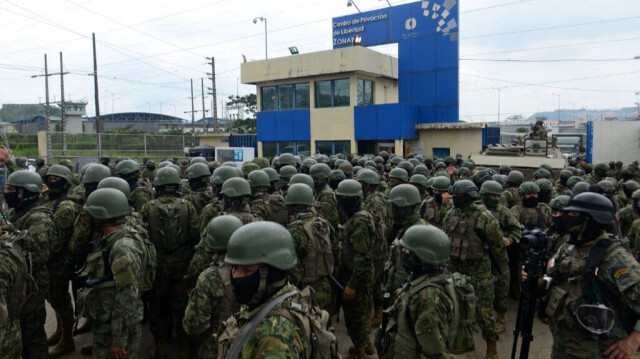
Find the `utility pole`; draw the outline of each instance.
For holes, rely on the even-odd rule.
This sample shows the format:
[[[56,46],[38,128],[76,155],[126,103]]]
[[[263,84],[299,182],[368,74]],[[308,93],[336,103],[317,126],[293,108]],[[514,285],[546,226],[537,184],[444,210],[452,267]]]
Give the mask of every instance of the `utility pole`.
[[[97,65],[96,46],[95,33],[92,33],[93,57],[93,64],[94,70],[93,74],[94,80],[94,91],[95,113],[95,121],[96,131],[98,150],[98,157],[102,157],[101,138],[101,123],[100,118],[99,95]],[[114,102],[112,93],[112,113],[114,108],[113,102]]]
[[[191,111],[184,111],[184,113],[191,113],[192,121],[192,135],[195,136],[195,113],[200,112],[197,110],[195,110],[194,104],[194,100],[195,98],[193,92],[193,79],[191,79],[191,97],[188,98],[191,100]]]
[[[205,95],[204,88],[204,80],[205,79],[201,78],[201,82],[202,102],[202,111],[203,129],[206,134],[207,130],[206,115],[205,107],[205,103],[204,99]]]
[[[31,78],[35,78],[37,77],[44,76],[45,80],[45,99],[46,103],[45,108],[45,130],[47,158],[47,162],[50,166],[52,164],[51,143],[50,118],[50,107],[49,96],[48,77],[56,74],[48,74],[47,54],[44,54],[44,62],[45,66],[44,68],[45,72],[44,75],[32,75]]]
[[[215,59],[216,58],[212,57],[206,59],[211,61],[207,64],[211,64],[211,73],[207,73],[208,76],[210,76],[209,79],[212,80],[212,88],[207,88],[212,91],[211,93],[213,100],[212,99],[213,108],[214,132],[218,132],[217,99],[216,80],[215,63]]]
[[[63,55],[60,51],[60,68],[61,90],[61,98],[60,103],[61,111],[62,133],[62,145],[63,147],[62,152],[63,156],[66,155],[67,148],[66,137],[66,114],[64,94],[64,83],[63,60]]]

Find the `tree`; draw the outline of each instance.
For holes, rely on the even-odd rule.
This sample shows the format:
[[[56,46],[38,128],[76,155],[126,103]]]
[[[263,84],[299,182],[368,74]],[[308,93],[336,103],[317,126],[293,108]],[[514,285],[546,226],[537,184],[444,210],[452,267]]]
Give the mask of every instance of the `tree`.
[[[227,106],[243,106],[245,114],[249,116],[247,119],[234,119],[230,128],[229,127],[230,132],[242,134],[252,134],[256,133],[256,123],[257,101],[256,94],[250,94],[243,96],[229,96],[229,101],[227,102]]]
[[[530,132],[530,129],[529,129],[525,127],[520,127],[516,129],[516,133],[526,133]]]

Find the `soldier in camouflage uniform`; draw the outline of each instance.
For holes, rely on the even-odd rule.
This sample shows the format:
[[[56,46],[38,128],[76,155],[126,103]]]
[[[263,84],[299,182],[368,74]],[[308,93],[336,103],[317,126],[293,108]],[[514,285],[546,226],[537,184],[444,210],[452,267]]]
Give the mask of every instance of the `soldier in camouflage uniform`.
[[[206,205],[200,213],[201,219],[201,236],[204,237],[209,221],[219,215],[223,210],[222,195],[220,192],[223,184],[227,179],[239,176],[238,172],[233,168],[226,166],[222,166],[215,169],[210,179],[213,197],[212,202]]]
[[[328,183],[332,190],[337,190],[339,183],[345,179],[346,179],[346,177],[342,171],[338,170],[332,170],[330,175],[328,179]]]
[[[395,168],[390,171],[389,176],[388,185],[388,192],[396,186],[401,184],[405,184],[409,182],[409,178],[408,174],[406,170],[401,168]]]
[[[507,177],[507,183],[503,192],[503,194],[506,200],[506,203],[502,203],[508,208],[512,208],[520,202],[520,196],[518,192],[519,187],[524,181],[524,175],[519,171],[510,171]]]
[[[141,178],[145,180],[152,185],[153,185],[153,180],[155,179],[156,171],[157,173],[156,165],[155,161],[148,159],[144,164],[144,168],[142,168],[141,173]]]
[[[504,246],[503,241],[503,236],[498,223],[492,214],[483,206],[473,202],[479,197],[477,188],[470,180],[459,180],[452,187],[454,208],[449,211],[444,219],[443,228],[451,240],[452,248],[450,270],[471,276],[478,301],[476,305],[476,320],[481,328],[483,337],[487,344],[486,359],[497,359],[497,346],[498,334],[493,309],[495,279],[492,274],[492,262],[491,257],[498,258]]]
[[[156,198],[143,206],[140,212],[143,221],[148,224],[149,239],[156,247],[158,268],[154,284],[149,299],[150,321],[150,330],[154,336],[156,347],[155,358],[159,359],[166,358],[166,342],[171,337],[175,324],[177,335],[180,341],[181,358],[189,358],[190,353],[188,338],[181,325],[187,300],[186,294],[187,288],[182,278],[186,273],[193,254],[193,247],[198,241],[199,237],[200,219],[193,205],[186,200],[177,198],[177,191],[180,185],[180,177],[176,170],[170,167],[166,167],[158,170],[154,181],[156,193]]]
[[[69,291],[69,280],[72,274],[65,265],[65,256],[68,251],[69,240],[73,233],[73,225],[81,209],[79,204],[67,199],[67,193],[72,184],[71,171],[66,167],[59,165],[54,165],[49,168],[45,180],[49,188],[43,201],[43,205],[50,209],[54,215],[54,222],[56,229],[56,236],[52,241],[52,245],[50,249],[50,257],[48,265],[50,274],[50,286],[48,299],[56,314],[57,328],[53,335],[46,340],[49,345],[55,345],[49,353],[49,357],[56,358],[68,353],[74,352],[75,347],[72,335],[74,320],[74,314]]]
[[[141,337],[141,325],[143,310],[139,285],[142,277],[142,263],[145,253],[140,240],[135,238],[137,232],[125,224],[126,218],[130,212],[128,201],[124,194],[116,189],[105,188],[94,191],[88,198],[84,208],[103,235],[95,249],[87,258],[87,262],[83,268],[82,273],[87,279],[86,286],[79,291],[77,309],[79,315],[89,317],[93,323],[93,358],[137,358]]]
[[[251,210],[259,216],[261,220],[270,220],[269,201],[269,192],[271,187],[267,173],[263,171],[257,170],[249,173],[248,178],[252,193],[252,200],[250,204]]]
[[[292,221],[287,227],[292,237],[298,260],[298,265],[291,272],[291,279],[293,284],[302,289],[308,285],[314,289],[313,299],[323,309],[329,311],[331,300],[331,287],[328,275],[333,275],[334,263],[332,248],[332,230],[328,221],[321,217],[315,215],[312,211],[314,200],[312,189],[302,184],[292,184],[288,190],[285,202],[289,210]]]
[[[510,209],[523,227],[530,230],[538,228],[544,231],[552,225],[551,217],[552,218],[551,208],[547,204],[539,202],[538,197],[538,193],[541,191],[538,185],[532,182],[525,182],[520,185],[518,192],[519,191],[521,202]]]
[[[45,299],[48,295],[50,282],[48,264],[50,256],[50,250],[55,232],[52,212],[48,208],[39,205],[40,194],[42,189],[42,178],[34,172],[26,171],[15,171],[7,178],[7,188],[4,194],[5,201],[10,210],[8,214],[8,221],[13,224],[14,228],[20,231],[28,230],[34,242],[29,251],[31,255],[33,276],[38,289],[36,293],[30,296],[24,305],[20,317],[20,323],[23,341],[22,352],[23,358],[48,358],[47,339],[44,325],[46,320]]]
[[[595,193],[584,193],[574,196],[564,210],[568,213],[566,226],[570,236],[569,240],[561,244],[549,262],[547,274],[554,278],[546,298],[548,302],[546,312],[550,318],[550,327],[553,339],[551,358],[628,358],[637,351],[640,344],[640,321],[635,322],[640,315],[640,304],[637,299],[640,295],[640,265],[620,242],[606,233],[611,231],[614,220],[613,206],[607,198]],[[589,318],[604,318],[603,313],[608,313],[610,320],[585,320]]]
[[[46,175],[49,168],[49,166],[45,164],[45,162],[44,158],[38,157],[36,160],[36,171],[43,179],[44,181],[44,178]]]
[[[494,308],[498,314],[497,327],[498,333],[503,333],[506,329],[506,316],[508,309],[508,299],[510,282],[514,282],[517,291],[520,283],[516,281],[520,278],[516,275],[511,275],[511,271],[519,272],[520,268],[510,266],[507,250],[510,246],[518,247],[522,233],[520,224],[509,209],[504,206],[500,203],[500,197],[502,194],[502,186],[498,183],[494,181],[487,181],[483,183],[479,193],[483,203],[491,212],[497,221],[501,229],[503,235],[502,239],[504,246],[496,260],[498,267],[492,266],[492,272],[496,280],[495,287]]]
[[[280,182],[278,172],[271,168],[264,168],[261,170],[268,174],[270,185],[268,201],[269,203],[269,220],[280,224],[286,226],[289,221],[288,211],[284,202],[284,198],[281,194],[279,188]]]
[[[606,163],[596,163],[593,167],[593,171],[592,171],[590,176],[586,179],[589,184],[596,184],[603,180],[607,177],[607,173],[609,169]]]
[[[332,227],[333,232],[337,230],[340,223],[335,194],[328,184],[328,180],[331,173],[329,166],[323,163],[319,163],[312,166],[309,171],[309,175],[313,178],[316,208],[318,209],[318,215],[328,221]]]
[[[213,194],[208,186],[210,181],[211,176],[207,165],[202,163],[194,163],[187,168],[187,173],[186,175],[189,183],[190,193],[184,197],[185,199],[193,204],[197,212],[200,213],[206,205],[212,202],[213,198]]]
[[[222,323],[234,313],[238,311],[239,307],[235,301],[231,279],[231,266],[224,262],[228,241],[232,234],[243,225],[239,219],[233,216],[225,215],[214,218],[208,225],[209,229],[204,243],[213,255],[209,265],[198,277],[197,283],[190,295],[183,320],[183,328],[188,335],[199,335],[202,339],[202,344],[199,349],[198,358],[217,358],[217,333],[222,327]]]
[[[140,168],[137,162],[127,159],[128,160],[123,160],[116,165],[115,172],[117,176],[125,180],[129,183],[132,195],[131,201],[136,211],[140,212],[143,205],[149,202],[152,198],[152,194],[151,190],[145,182],[140,179]]]
[[[289,306],[293,298],[282,295],[294,295],[298,289],[287,281],[287,276],[297,263],[292,239],[285,228],[275,223],[265,221],[246,225],[237,230],[229,240],[225,262],[232,266],[232,283],[237,303],[243,305],[239,313],[230,318],[224,323],[225,327],[218,339],[218,358],[222,359],[228,356],[228,352],[238,346],[237,358],[243,359],[258,358],[309,358],[312,349],[306,339],[304,329],[292,320],[276,311]],[[235,343],[238,335],[245,325],[250,325],[252,319],[258,314],[265,304],[277,298],[284,299],[272,309],[272,313],[259,323],[250,338],[243,342]]]
[[[373,303],[374,315],[369,324],[370,328],[378,327],[382,321],[382,314],[383,308],[382,299],[383,297],[382,286],[384,278],[384,266],[388,256],[388,246],[386,238],[386,229],[392,227],[392,221],[390,213],[390,206],[385,195],[377,190],[380,182],[379,175],[374,171],[364,169],[358,172],[357,177],[358,182],[362,185],[364,197],[363,207],[371,213],[374,219],[374,223],[376,228],[376,234],[372,241],[373,246],[372,250],[373,256],[374,273],[373,290]]]
[[[344,222],[340,234],[340,240],[342,244],[342,251],[340,260],[339,277],[345,288],[342,297],[342,305],[344,312],[347,331],[354,345],[350,359],[365,358],[365,352],[371,355],[375,353],[375,348],[369,337],[369,331],[367,325],[367,318],[372,304],[371,293],[373,282],[373,260],[371,250],[371,239],[375,237],[375,226],[371,214],[362,208],[363,191],[361,185],[357,181],[346,179],[340,183],[336,192],[338,207]],[[416,188],[409,186],[413,189],[417,192]]]
[[[626,236],[630,242],[630,246],[636,258],[640,258],[640,219],[637,219],[632,222],[632,224]],[[640,215],[640,189],[635,191],[634,191],[631,197],[633,201],[632,208],[636,215]]]
[[[431,184],[431,188],[434,195],[421,203],[420,210],[420,216],[427,222],[432,225],[442,228],[442,223],[445,216],[448,211],[452,207],[449,194],[451,183],[449,178],[443,176],[435,177]]]
[[[260,221],[260,217],[252,211],[249,205],[251,198],[251,190],[249,182],[243,178],[235,177],[237,178],[231,178],[225,181],[220,192],[223,198],[223,205],[224,209],[221,214],[227,214],[236,216],[245,224],[257,221]]]
[[[411,274],[407,283],[390,310],[390,321],[387,327],[385,345],[381,358],[452,358],[450,328],[456,328],[456,298],[451,298],[445,289],[452,277],[445,267],[450,258],[451,242],[443,231],[433,226],[415,225],[408,229],[399,244],[404,254],[403,265]]]
[[[573,176],[573,174],[570,170],[566,169],[564,169],[560,171],[559,175],[559,179],[555,182],[554,187],[554,192],[559,195],[566,194],[568,194],[569,187],[567,183],[568,179]]]
[[[286,192],[289,184],[290,178],[294,175],[298,173],[297,169],[293,166],[287,165],[282,167],[281,167],[278,173],[279,173],[279,181],[280,179],[279,188],[280,192],[283,196],[286,195]]]

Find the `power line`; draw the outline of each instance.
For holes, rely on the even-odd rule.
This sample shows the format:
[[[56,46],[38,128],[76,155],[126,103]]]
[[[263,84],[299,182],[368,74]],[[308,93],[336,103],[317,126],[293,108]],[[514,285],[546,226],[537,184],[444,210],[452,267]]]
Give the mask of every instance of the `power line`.
[[[607,59],[576,59],[543,59],[537,60],[515,59],[489,59],[467,58],[460,58],[460,61],[467,61],[490,62],[500,62],[523,63],[543,63],[566,62],[614,62],[631,61],[640,60],[640,56],[635,58],[629,58]]]

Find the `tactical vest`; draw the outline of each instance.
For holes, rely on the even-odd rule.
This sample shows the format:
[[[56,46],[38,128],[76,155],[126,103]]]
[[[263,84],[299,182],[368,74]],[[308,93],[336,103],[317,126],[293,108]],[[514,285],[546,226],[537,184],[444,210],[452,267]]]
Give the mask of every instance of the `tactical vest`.
[[[4,253],[15,261],[18,270],[15,274],[15,278],[10,288],[7,288],[6,301],[8,316],[8,322],[19,320],[22,307],[27,300],[30,294],[37,292],[36,285],[31,273],[31,258],[29,252],[23,249],[20,243],[20,236],[29,235],[25,232],[21,232],[18,237],[7,241],[3,241],[0,245],[0,253]]]
[[[297,221],[303,228],[309,239],[309,250],[306,258],[304,262],[304,274],[303,281],[309,285],[332,274],[334,269],[334,262],[332,252],[330,230],[330,225],[326,222],[317,217],[312,220],[302,221]]]
[[[448,222],[446,225],[445,231],[451,240],[451,256],[460,260],[475,259],[483,259],[485,255],[482,239],[476,234],[475,229],[477,220],[485,209],[484,205],[478,205],[475,211],[470,216],[460,217],[460,209],[453,209],[450,213]]]
[[[239,307],[235,300],[233,288],[231,281],[231,266],[223,262],[215,264],[216,270],[224,286],[224,294],[217,309],[218,314],[214,322],[211,327],[217,333],[222,327],[222,323],[238,311]]]
[[[173,252],[182,246],[189,245],[188,231],[189,225],[189,216],[187,206],[187,201],[183,199],[175,199],[173,202],[165,203],[157,200],[153,200],[148,203],[149,210],[148,214],[149,232],[149,238],[159,250],[166,252]]]
[[[431,224],[440,228],[442,225],[443,218],[442,213],[442,206],[438,207],[435,202],[434,197],[427,199],[422,217]]]
[[[544,230],[544,216],[541,209],[539,204],[535,211],[530,211],[525,207],[520,204],[517,205],[519,212],[520,216],[518,217],[519,221],[526,229],[531,230],[537,228]]]

